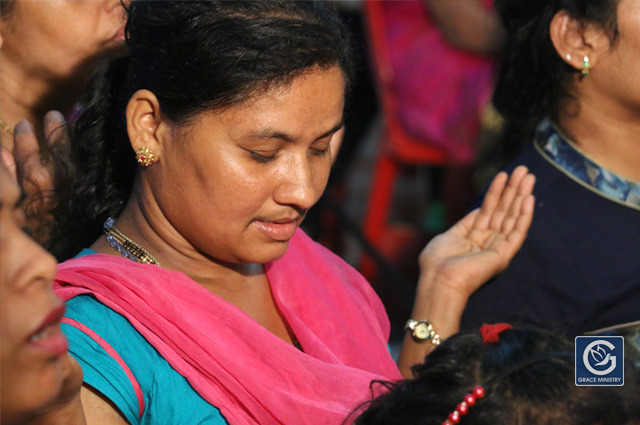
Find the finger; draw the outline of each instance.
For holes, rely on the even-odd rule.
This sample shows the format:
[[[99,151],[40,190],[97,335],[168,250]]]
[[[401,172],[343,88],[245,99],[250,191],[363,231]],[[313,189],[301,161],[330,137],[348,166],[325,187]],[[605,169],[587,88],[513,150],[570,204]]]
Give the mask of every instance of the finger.
[[[44,118],[44,126],[46,142],[53,152],[64,155],[68,153],[69,138],[64,115],[58,111],[53,110],[47,113]]]
[[[16,166],[18,180],[21,184],[26,192],[30,194],[46,189],[51,189],[52,185],[52,179],[50,171],[42,164],[39,145],[32,125],[28,121],[24,120],[16,125],[14,132],[14,155]]]
[[[523,200],[521,208],[521,212],[517,220],[512,233],[515,231],[526,235],[530,227],[533,217],[534,213],[534,209],[535,199],[534,195],[527,195]]]
[[[14,150],[13,154],[15,159],[16,164],[17,174],[20,179],[24,176],[24,171],[25,167],[29,161],[35,159],[40,160],[40,154],[38,142],[33,127],[30,122],[23,120],[17,124],[14,130]]]
[[[516,196],[514,197],[508,212],[504,219],[500,230],[503,234],[507,234],[514,228],[516,221],[521,214],[523,214],[522,208],[522,204],[525,198],[532,193],[535,182],[535,176],[531,174],[527,174],[521,181],[519,187],[518,187]]]
[[[512,173],[506,186],[502,192],[497,206],[491,216],[489,228],[496,231],[500,231],[502,227],[503,222],[509,211],[518,191],[519,186],[523,179],[528,173],[527,167],[521,166],[517,166]]]
[[[478,230],[483,230],[488,228],[491,217],[499,201],[502,192],[509,176],[504,172],[500,172],[494,178],[488,189],[479,212],[473,225],[473,229]]]
[[[507,252],[509,256],[508,261],[511,259],[520,248],[526,238],[532,222],[534,211],[535,197],[532,195],[528,195],[523,200],[521,208],[521,213],[518,217],[513,228],[506,236],[507,248]]]
[[[1,145],[0,150],[1,159],[3,164],[8,170],[17,183],[17,173],[15,160],[12,153],[7,149]]]

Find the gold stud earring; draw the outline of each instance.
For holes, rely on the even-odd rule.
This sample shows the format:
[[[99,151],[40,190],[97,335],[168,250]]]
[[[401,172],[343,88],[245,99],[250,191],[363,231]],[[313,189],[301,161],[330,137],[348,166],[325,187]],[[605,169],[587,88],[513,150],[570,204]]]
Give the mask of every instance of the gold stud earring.
[[[152,164],[157,160],[154,155],[150,149],[146,147],[142,147],[136,151],[136,158],[137,162],[146,167],[150,166]]]
[[[583,59],[583,66],[581,72],[583,77],[587,77],[589,76],[590,68],[589,70],[590,64],[589,57],[585,55]]]

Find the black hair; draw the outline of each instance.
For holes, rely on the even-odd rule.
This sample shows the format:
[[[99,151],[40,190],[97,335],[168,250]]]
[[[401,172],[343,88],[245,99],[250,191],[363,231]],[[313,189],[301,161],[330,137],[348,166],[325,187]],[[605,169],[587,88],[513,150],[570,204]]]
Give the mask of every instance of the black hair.
[[[441,425],[472,390],[479,385],[485,387],[485,395],[474,404],[460,420],[460,425],[561,425],[607,425],[637,423],[640,419],[640,391],[631,370],[625,375],[625,387],[577,387],[574,382],[574,345],[559,335],[532,328],[503,330],[497,343],[483,343],[479,332],[461,332],[446,340],[426,357],[425,362],[412,368],[416,378],[395,383],[376,383],[371,385],[385,385],[390,391],[372,401],[356,421],[356,425],[394,424],[401,425]]]
[[[238,104],[263,91],[287,85],[296,77],[315,68],[327,69],[337,65],[342,70],[348,88],[353,72],[350,43],[346,32],[332,7],[325,2],[284,0],[202,1],[144,1],[134,0],[129,7],[125,42],[129,55],[112,61],[100,68],[94,78],[82,114],[72,127],[72,158],[78,169],[71,181],[62,183],[58,189],[60,198],[55,216],[57,225],[50,249],[61,261],[74,255],[99,237],[103,223],[107,217],[119,215],[131,193],[137,166],[126,132],[125,109],[131,95],[140,89],[148,89],[157,96],[163,114],[176,124],[186,124],[203,111],[218,110]]]
[[[15,0],[0,0],[0,17],[3,15],[7,15],[12,11]]]
[[[504,142],[509,154],[513,154],[532,137],[538,123],[545,115],[555,119],[564,100],[572,98],[570,80],[578,71],[566,63],[555,50],[549,35],[551,21],[559,11],[564,10],[571,16],[585,24],[595,24],[606,30],[613,42],[617,39],[617,0],[495,0],[495,7],[507,32],[493,98],[493,104],[506,120]]]

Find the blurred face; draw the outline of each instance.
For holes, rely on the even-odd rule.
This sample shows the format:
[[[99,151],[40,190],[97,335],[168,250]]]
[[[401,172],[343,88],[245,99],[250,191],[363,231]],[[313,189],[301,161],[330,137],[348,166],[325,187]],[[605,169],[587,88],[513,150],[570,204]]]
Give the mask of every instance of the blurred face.
[[[51,282],[55,274],[55,260],[21,230],[25,219],[18,203],[20,192],[3,164],[0,168],[0,356],[0,423],[9,424],[48,405],[61,391],[63,375],[61,368],[61,361],[67,350],[67,342],[60,329],[60,320],[64,312],[64,303],[53,293]]]
[[[634,0],[619,0],[617,12],[617,24],[619,33],[618,37],[604,54],[600,55],[589,78],[593,78],[593,82],[600,95],[596,100],[602,108],[614,113],[621,111],[627,114],[631,113],[631,118],[635,120],[640,109],[640,81],[638,77],[640,70],[640,1]]]
[[[98,59],[109,55],[121,49],[124,36],[123,8],[119,0],[15,0],[9,13],[3,16],[1,22],[1,30],[3,41],[2,53],[4,57],[21,64],[24,72],[37,73],[46,79],[53,80],[81,75],[86,76],[91,72]]]
[[[326,70],[314,70],[296,78],[289,86],[272,90],[225,110],[202,114],[193,124],[177,128],[171,141],[164,146],[160,162],[148,169],[154,196],[173,227],[195,248],[218,260],[233,263],[264,263],[281,257],[309,208],[319,199],[326,185],[331,165],[331,140],[342,126],[345,82],[341,70],[337,67]]]

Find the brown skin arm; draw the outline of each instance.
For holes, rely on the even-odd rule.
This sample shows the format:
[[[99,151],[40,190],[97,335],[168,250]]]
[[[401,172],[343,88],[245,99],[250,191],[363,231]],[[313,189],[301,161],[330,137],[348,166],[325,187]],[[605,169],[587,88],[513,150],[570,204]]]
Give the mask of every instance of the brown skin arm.
[[[504,36],[502,27],[498,17],[493,13],[482,6],[480,0],[422,0],[428,9],[448,43],[455,47],[482,55],[489,56],[499,52]]]
[[[462,312],[470,295],[494,275],[505,269],[524,241],[533,217],[534,199],[532,193],[536,178],[524,167],[517,167],[509,180],[506,173],[499,173],[492,183],[480,208],[471,212],[446,232],[432,239],[422,252],[419,259],[421,271],[413,310],[411,318],[418,320],[428,319],[433,323],[435,331],[443,340],[458,331]],[[411,366],[424,362],[425,357],[435,346],[429,342],[416,342],[407,334],[398,361],[398,367],[405,378],[412,378]]]

